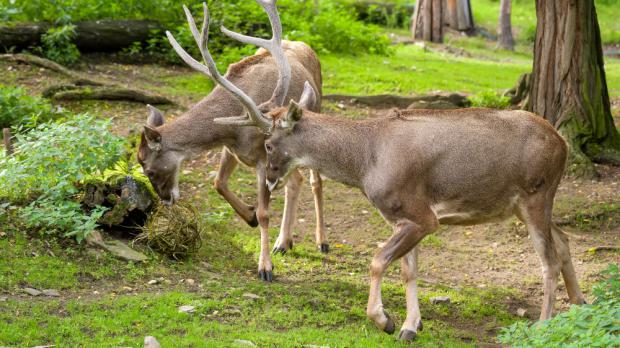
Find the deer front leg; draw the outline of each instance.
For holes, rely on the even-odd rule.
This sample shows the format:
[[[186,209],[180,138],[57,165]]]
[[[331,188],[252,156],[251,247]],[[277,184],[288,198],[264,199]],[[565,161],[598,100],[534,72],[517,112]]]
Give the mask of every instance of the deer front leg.
[[[401,259],[402,267],[401,273],[403,281],[405,285],[407,313],[405,322],[404,322],[399,335],[400,340],[404,340],[409,341],[415,339],[417,332],[422,330],[423,327],[421,317],[418,299],[417,283],[418,261],[418,247],[416,247]]]
[[[257,218],[261,236],[261,243],[258,267],[258,271],[260,279],[271,282],[273,279],[273,267],[269,251],[269,235],[268,231],[269,223],[269,206],[270,192],[266,184],[265,163],[259,162],[256,167],[257,173],[258,195]]]
[[[367,315],[374,323],[377,327],[387,333],[392,334],[395,328],[395,324],[384,309],[381,298],[381,281],[387,267],[395,260],[403,256],[412,250],[419,242],[425,236],[434,230],[437,226],[437,221],[434,215],[429,208],[429,215],[425,215],[425,219],[420,219],[420,224],[407,219],[399,219],[394,228],[394,233],[379,252],[374,256],[370,269],[370,291],[367,309]],[[413,339],[411,335],[401,333],[401,339]]]
[[[329,251],[329,245],[327,241],[325,230],[324,214],[323,203],[322,180],[319,172],[311,169],[311,176],[310,181],[314,198],[316,221],[316,243],[321,252],[326,253]]]
[[[273,249],[273,253],[279,253],[284,254],[293,247],[292,232],[295,220],[301,185],[303,181],[303,177],[298,170],[294,170],[291,174],[285,186],[285,200],[284,211],[279,235],[276,241]]]
[[[219,170],[214,181],[214,186],[217,191],[231,206],[235,211],[246,223],[252,227],[258,226],[258,222],[256,212],[254,207],[246,204],[228,189],[228,179],[237,166],[237,160],[227,148],[224,148],[221,155]]]

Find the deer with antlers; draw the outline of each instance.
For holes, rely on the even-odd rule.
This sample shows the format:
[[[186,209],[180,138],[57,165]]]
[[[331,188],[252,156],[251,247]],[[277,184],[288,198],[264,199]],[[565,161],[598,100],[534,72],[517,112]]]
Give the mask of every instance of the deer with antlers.
[[[391,334],[395,329],[395,324],[384,309],[381,298],[381,282],[386,269],[393,261],[401,259],[403,280],[405,284],[407,315],[400,332],[400,340],[412,340],[422,328],[416,285],[417,269],[417,245],[426,236],[436,230],[439,224],[456,225],[470,225],[499,220],[515,215],[526,225],[542,264],[544,292],[540,320],[549,319],[552,314],[558,275],[562,273],[570,301],[576,304],[584,303],[571,259],[567,237],[551,220],[554,197],[567,161],[567,144],[553,127],[539,116],[523,111],[507,111],[487,109],[435,110],[413,110],[395,111],[387,118],[362,120],[328,117],[306,109],[317,99],[313,87],[307,83],[299,105],[292,101],[288,108],[280,108],[269,113],[275,122],[266,141],[268,187],[272,188],[300,166],[315,169],[335,180],[360,189],[393,228],[393,234],[373,258],[370,267],[370,290],[366,313],[377,327]],[[260,122],[248,121],[258,127],[263,127]]]
[[[236,40],[261,47],[256,54],[230,66],[225,76],[220,74],[208,49],[209,11],[203,2],[204,21],[200,32],[188,8],[184,8],[191,31],[205,63],[196,60],[184,50],[170,33],[166,32],[168,39],[177,53],[189,66],[211,78],[217,85],[211,93],[179,118],[167,123],[159,110],[151,106],[138,151],[138,159],[156,191],[165,204],[174,204],[179,198],[178,180],[179,169],[183,160],[191,156],[212,148],[223,146],[220,165],[214,183],[215,188],[230,204],[239,216],[252,227],[259,226],[261,235],[261,248],[258,267],[260,279],[271,281],[273,276],[269,250],[268,229],[269,219],[268,208],[270,192],[267,188],[265,175],[266,157],[264,146],[265,132],[252,128],[227,127],[218,123],[218,118],[226,118],[228,124],[247,125],[246,113],[264,128],[270,126],[262,114],[282,105],[292,98],[298,99],[304,89],[304,81],[309,81],[313,88],[320,92],[322,81],[319,61],[312,49],[300,42],[283,41],[280,19],[274,0],[256,0],[268,15],[274,35],[269,40],[251,37],[239,34],[222,27],[223,33]],[[292,247],[292,227],[294,222],[300,187],[304,177],[296,171],[290,175],[285,188],[285,204],[280,233],[273,250],[284,253]],[[228,189],[227,181],[239,162],[257,169],[258,199],[256,208],[246,204]],[[328,251],[323,217],[322,186],[319,172],[311,171],[311,183],[316,209],[316,238],[318,247],[324,252]],[[321,103],[320,97],[307,106],[314,111],[319,111]]]

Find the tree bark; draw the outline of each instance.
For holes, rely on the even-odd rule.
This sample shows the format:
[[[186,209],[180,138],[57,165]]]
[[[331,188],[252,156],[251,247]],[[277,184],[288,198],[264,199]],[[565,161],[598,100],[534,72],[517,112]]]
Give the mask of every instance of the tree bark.
[[[77,35],[74,42],[80,51],[87,52],[94,52],[116,51],[129,46],[135,42],[143,42],[150,38],[153,30],[162,30],[162,26],[158,22],[143,20],[100,20],[98,21],[85,21],[76,23],[76,31]],[[12,47],[23,49],[33,46],[39,45],[43,34],[53,26],[49,23],[18,23],[12,24],[0,25],[0,48],[6,50]]]
[[[416,4],[413,16],[411,31],[414,39],[435,42],[443,42],[444,27],[448,27],[452,29],[470,34],[474,32],[473,18],[471,14],[471,8],[469,0],[419,0]]]
[[[501,48],[513,51],[514,49],[514,41],[511,28],[511,0],[501,0],[500,7],[499,21],[498,36],[498,47]]]
[[[620,136],[613,122],[604,68],[600,32],[593,0],[560,0],[554,1],[536,0],[537,26],[530,96],[530,110],[542,116],[558,129],[570,145],[570,161],[569,172],[578,176],[595,177],[596,172],[592,162],[605,162],[620,165]]]

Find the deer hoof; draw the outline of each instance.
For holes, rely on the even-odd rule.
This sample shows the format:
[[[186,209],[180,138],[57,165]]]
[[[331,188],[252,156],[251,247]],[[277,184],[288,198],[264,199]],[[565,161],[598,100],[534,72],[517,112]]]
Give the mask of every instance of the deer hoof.
[[[274,247],[274,249],[272,251],[273,254],[277,254],[279,253],[283,255],[287,252],[287,248],[286,250],[284,247],[276,246],[278,247]]]
[[[415,331],[407,330],[402,330],[401,332],[400,330],[399,340],[402,341],[413,341],[416,337],[417,335]]]
[[[394,322],[388,314],[384,310],[384,314],[387,318],[387,321],[386,325],[383,330],[384,332],[389,334],[393,334],[395,330],[395,326]]]
[[[418,323],[417,327],[417,331],[422,331],[423,329],[423,325],[421,319]]]
[[[328,253],[329,251],[329,244],[327,243],[324,243],[320,244],[320,251],[323,253]]]
[[[250,221],[247,221],[248,225],[252,227],[257,227],[259,224],[257,217],[256,211],[254,211],[252,218]]]
[[[259,278],[264,281],[271,282],[273,281],[273,271],[259,270]]]

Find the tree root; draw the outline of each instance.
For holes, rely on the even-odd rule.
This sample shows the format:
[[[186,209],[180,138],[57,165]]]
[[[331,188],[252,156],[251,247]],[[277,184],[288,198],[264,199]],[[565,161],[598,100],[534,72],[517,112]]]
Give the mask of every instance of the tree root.
[[[332,94],[324,95],[323,99],[335,102],[348,102],[352,104],[360,104],[379,109],[386,108],[392,108],[394,107],[404,109],[415,103],[424,102],[429,103],[441,101],[444,102],[448,102],[455,105],[455,107],[465,107],[469,106],[469,102],[466,96],[454,93],[450,94],[437,94],[414,96],[407,96],[391,95],[387,94],[379,95],[362,96],[350,95]]]
[[[121,100],[138,102],[148,104],[175,104],[170,99],[148,92],[127,88],[113,82],[95,79],[90,78],[83,74],[68,69],[50,60],[32,55],[26,54],[1,54],[0,59],[42,67],[53,71],[68,77],[72,80],[72,84],[56,85],[47,88],[43,93],[43,97],[55,100]]]

